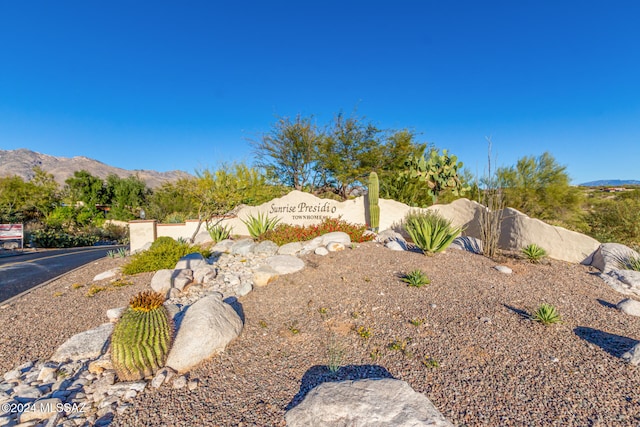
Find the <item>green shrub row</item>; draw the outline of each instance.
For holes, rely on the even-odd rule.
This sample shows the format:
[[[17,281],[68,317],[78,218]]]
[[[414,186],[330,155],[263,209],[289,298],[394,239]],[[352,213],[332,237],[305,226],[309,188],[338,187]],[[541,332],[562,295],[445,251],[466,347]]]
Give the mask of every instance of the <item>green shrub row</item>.
[[[100,240],[98,236],[91,234],[82,234],[74,235],[66,233],[60,230],[48,229],[42,229],[40,230],[35,230],[30,233],[30,239],[36,247],[45,248],[63,248],[87,246],[92,246]]]

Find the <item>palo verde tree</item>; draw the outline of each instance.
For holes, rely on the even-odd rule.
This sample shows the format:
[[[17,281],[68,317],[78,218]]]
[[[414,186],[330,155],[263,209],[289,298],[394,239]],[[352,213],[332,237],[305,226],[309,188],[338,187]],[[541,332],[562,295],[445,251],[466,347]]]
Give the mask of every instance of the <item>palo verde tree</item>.
[[[264,169],[269,177],[286,186],[299,190],[306,189],[313,192],[318,182],[318,176],[316,168],[317,154],[317,149],[323,138],[323,134],[319,130],[312,117],[304,117],[298,115],[293,119],[284,116],[274,124],[270,132],[264,134],[260,141],[251,141],[256,159],[255,165]]]
[[[498,168],[496,172],[500,184],[504,189],[504,194],[506,205],[515,208],[528,215],[542,220],[556,221],[564,225],[570,225],[580,220],[580,209],[582,198],[580,191],[576,188],[570,186],[569,176],[566,172],[566,166],[559,165],[550,153],[546,152],[537,157],[527,156],[520,158],[515,166]]]
[[[191,197],[196,208],[199,223],[191,238],[193,243],[203,223],[210,225],[215,218],[223,215],[230,214],[241,204],[256,205],[263,203],[283,194],[282,188],[268,183],[265,175],[257,169],[248,167],[242,163],[225,165],[215,170],[208,170],[198,171],[195,177],[185,182],[186,186],[185,190]]]
[[[107,201],[110,205],[111,209],[109,213],[110,218],[121,220],[128,220],[136,218],[140,209],[146,204],[146,200],[151,192],[143,181],[137,176],[130,176],[125,178],[121,178],[113,174],[107,177],[106,184]]]

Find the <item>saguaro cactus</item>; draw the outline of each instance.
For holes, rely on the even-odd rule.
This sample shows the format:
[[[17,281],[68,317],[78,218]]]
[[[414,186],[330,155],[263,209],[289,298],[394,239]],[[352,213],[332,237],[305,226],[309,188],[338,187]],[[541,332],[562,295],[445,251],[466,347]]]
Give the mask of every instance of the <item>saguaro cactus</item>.
[[[373,231],[377,232],[379,227],[380,209],[378,202],[379,202],[379,182],[378,177],[376,172],[371,172],[369,176],[368,196],[369,206],[370,222],[370,226]]]
[[[117,323],[111,338],[111,357],[114,368],[120,381],[135,381],[152,375],[165,364],[168,353],[171,346],[173,331],[173,323],[169,314],[163,303],[165,299],[163,295],[152,291],[144,291],[131,298],[129,306]]]

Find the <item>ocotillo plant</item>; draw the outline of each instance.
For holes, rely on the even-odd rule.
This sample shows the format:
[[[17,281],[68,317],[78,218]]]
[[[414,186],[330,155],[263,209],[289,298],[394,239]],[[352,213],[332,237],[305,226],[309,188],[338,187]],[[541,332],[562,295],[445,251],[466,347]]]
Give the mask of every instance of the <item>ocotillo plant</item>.
[[[379,227],[380,212],[379,201],[379,182],[378,177],[376,172],[371,172],[369,176],[368,197],[369,204],[370,222],[370,226],[372,230],[377,232]]]
[[[165,364],[168,353],[171,346],[173,331],[173,323],[169,314],[163,303],[165,299],[162,294],[151,291],[144,291],[131,298],[129,306],[118,321],[111,338],[111,357],[114,368],[120,381],[136,381],[152,375]]]

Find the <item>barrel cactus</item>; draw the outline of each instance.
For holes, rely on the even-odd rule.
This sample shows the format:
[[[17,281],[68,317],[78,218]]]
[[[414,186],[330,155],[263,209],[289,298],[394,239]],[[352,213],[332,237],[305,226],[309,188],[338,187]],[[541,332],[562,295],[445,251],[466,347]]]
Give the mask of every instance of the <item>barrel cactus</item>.
[[[165,299],[162,294],[151,291],[144,291],[134,296],[130,301],[129,306],[122,315],[115,326],[111,339],[111,357],[114,368],[120,381],[136,381],[152,375],[160,368],[164,366],[172,342],[173,330],[173,322],[167,310],[163,304]]]
[[[377,232],[379,227],[380,212],[380,208],[378,203],[379,199],[379,182],[378,177],[376,172],[371,172],[369,176],[368,196],[369,206],[370,222],[370,226],[372,230]]]

